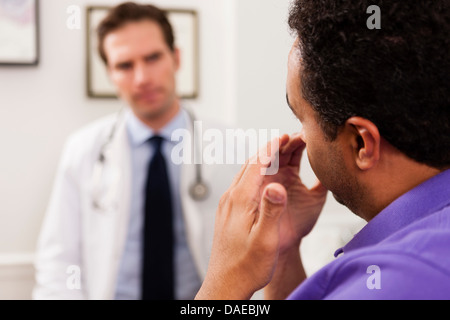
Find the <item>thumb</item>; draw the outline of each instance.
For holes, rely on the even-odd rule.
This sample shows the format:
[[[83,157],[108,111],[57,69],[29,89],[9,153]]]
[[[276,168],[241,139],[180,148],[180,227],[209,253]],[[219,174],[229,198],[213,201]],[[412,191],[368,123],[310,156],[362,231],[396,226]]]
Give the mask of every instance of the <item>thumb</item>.
[[[261,200],[260,219],[261,219],[260,223],[265,225],[272,226],[276,225],[282,213],[286,206],[287,198],[287,193],[285,189],[281,184],[277,183],[269,183],[265,188],[263,192],[263,196]]]

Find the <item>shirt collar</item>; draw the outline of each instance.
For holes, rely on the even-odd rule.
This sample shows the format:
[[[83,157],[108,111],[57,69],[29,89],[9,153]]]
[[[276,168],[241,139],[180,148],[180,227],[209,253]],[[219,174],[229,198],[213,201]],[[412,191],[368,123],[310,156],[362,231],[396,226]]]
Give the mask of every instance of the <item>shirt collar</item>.
[[[349,243],[335,252],[335,258],[341,253],[376,244],[413,222],[429,215],[441,209],[450,204],[450,169],[449,169],[429,179],[401,196],[395,200],[377,215],[359,232],[354,237]]]
[[[127,129],[130,139],[131,144],[133,147],[137,147],[145,143],[145,142],[156,134],[154,130],[146,125],[140,120],[138,119],[132,111],[128,112],[126,121],[127,123]],[[167,142],[172,142],[171,137],[174,130],[181,128],[187,128],[186,111],[181,107],[179,111],[175,116],[175,117],[160,130],[159,129],[158,135],[164,138]]]

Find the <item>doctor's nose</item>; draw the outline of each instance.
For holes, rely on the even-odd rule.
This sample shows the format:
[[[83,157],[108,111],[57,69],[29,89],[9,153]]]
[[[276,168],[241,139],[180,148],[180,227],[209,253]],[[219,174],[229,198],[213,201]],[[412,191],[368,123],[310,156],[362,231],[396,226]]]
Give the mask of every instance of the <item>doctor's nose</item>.
[[[145,86],[151,83],[152,79],[151,73],[148,67],[144,64],[137,64],[135,68],[134,73],[134,77],[133,81],[135,86],[140,87]]]

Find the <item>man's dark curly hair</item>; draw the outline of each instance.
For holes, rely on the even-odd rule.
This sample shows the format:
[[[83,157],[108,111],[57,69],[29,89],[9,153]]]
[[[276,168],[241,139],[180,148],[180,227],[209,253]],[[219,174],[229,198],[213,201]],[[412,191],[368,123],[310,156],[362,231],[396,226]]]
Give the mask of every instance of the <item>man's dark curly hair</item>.
[[[296,0],[290,8],[289,27],[298,36],[301,55],[301,92],[305,100],[309,102],[316,113],[319,123],[327,138],[333,141],[348,118],[358,116],[368,119],[376,125],[382,137],[399,150],[416,161],[437,168],[447,168],[450,163],[450,0],[389,1]],[[366,23],[371,14],[365,12],[370,5],[378,5],[381,13],[381,29],[369,29]]]

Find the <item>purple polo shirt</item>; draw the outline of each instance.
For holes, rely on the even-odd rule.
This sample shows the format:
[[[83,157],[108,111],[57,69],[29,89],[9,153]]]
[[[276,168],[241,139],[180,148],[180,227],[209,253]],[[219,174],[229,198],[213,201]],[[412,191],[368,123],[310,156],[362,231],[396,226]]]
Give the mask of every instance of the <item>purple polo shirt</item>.
[[[431,178],[398,198],[376,216],[346,245],[335,253],[336,259],[307,279],[291,293],[288,299],[450,299],[450,169]]]

